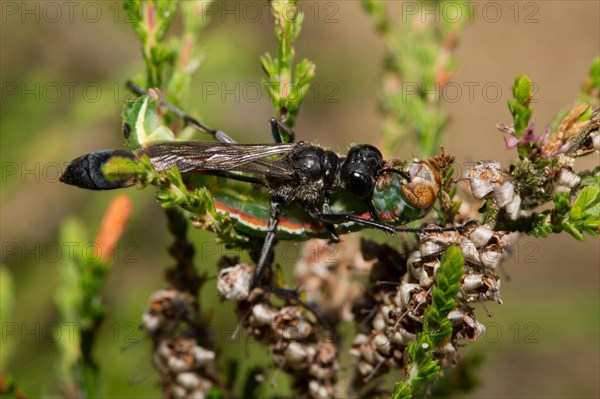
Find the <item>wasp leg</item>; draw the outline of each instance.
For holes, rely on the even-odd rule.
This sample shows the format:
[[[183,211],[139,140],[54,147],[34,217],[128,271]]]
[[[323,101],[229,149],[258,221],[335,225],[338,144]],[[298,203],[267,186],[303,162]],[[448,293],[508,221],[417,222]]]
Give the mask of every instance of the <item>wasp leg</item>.
[[[264,186],[266,185],[264,181],[258,178],[253,177],[239,174],[234,172],[222,171],[207,171],[201,173],[205,175],[210,175],[222,177],[238,181]]]
[[[284,143],[284,136],[280,133],[282,129],[287,135],[289,139],[289,143],[293,143],[295,139],[295,133],[288,126],[283,123],[272,117],[269,119],[269,123],[271,130],[272,136],[275,143]]]
[[[350,222],[353,222],[364,226],[369,227],[375,228],[392,234],[396,232],[396,228],[381,222],[378,222],[360,218],[354,215],[350,214],[334,214],[332,213],[326,214],[318,212],[318,210],[313,208],[308,210],[310,215],[314,218],[326,224],[330,224],[332,225]]]
[[[385,223],[378,221],[367,220],[351,214],[326,214],[320,213],[315,209],[308,209],[310,215],[314,218],[324,223],[337,224],[351,222],[364,226],[374,228],[392,234],[400,232],[425,233],[437,233],[453,231],[463,231],[471,227],[472,223],[470,222],[464,225],[442,228],[425,228],[395,227]]]
[[[294,302],[298,305],[304,308],[313,314],[318,324],[325,327],[327,329],[332,332],[334,331],[331,325],[324,319],[320,316],[316,309],[309,304],[305,302],[300,299],[300,291],[291,289],[287,289],[265,285],[261,285],[260,288],[267,292],[271,293],[281,298],[290,300]]]
[[[270,209],[270,215],[267,234],[264,241],[254,277],[253,284],[255,286],[260,286],[266,267],[270,267],[273,254],[273,249],[275,242],[275,234],[280,215],[283,202],[280,198],[272,198],[269,205]]]
[[[374,221],[378,222],[380,221],[375,208],[372,202],[370,201],[368,201],[368,210],[370,215],[373,220]]]
[[[330,243],[339,243],[340,239],[334,224],[325,224],[325,226],[330,234]],[[330,212],[329,203],[329,199],[327,196],[324,200],[322,209],[322,213],[325,214],[329,214]]]
[[[334,224],[332,224],[326,223],[325,226],[327,230],[330,234],[330,243],[339,243],[340,241],[340,239]]]
[[[206,126],[196,119],[188,115],[182,110],[166,100],[162,97],[158,98],[159,104],[170,110],[172,112],[186,123],[204,132],[211,134],[217,141],[225,143],[237,143],[237,142],[221,130],[213,129]],[[126,83],[127,88],[133,93],[142,96],[148,95],[147,91],[130,80],[129,79]]]

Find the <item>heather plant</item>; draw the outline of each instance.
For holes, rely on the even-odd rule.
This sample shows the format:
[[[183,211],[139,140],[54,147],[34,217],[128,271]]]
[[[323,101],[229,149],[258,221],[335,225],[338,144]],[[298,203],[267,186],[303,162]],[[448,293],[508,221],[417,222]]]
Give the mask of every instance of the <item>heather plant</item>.
[[[252,224],[241,225],[219,207],[223,198],[248,204],[257,219],[265,219],[267,195],[246,183],[228,181],[222,177],[194,177],[193,184],[176,168],[157,172],[148,158],[113,157],[101,170],[109,180],[129,179],[139,187],[155,193],[156,201],[164,208],[173,242],[168,250],[174,264],[165,273],[165,288],[152,293],[140,320],[153,352],[147,356],[159,377],[162,396],[171,398],[204,397],[263,397],[268,369],[243,369],[244,356],[224,360],[226,343],[214,342],[207,327],[218,304],[198,302],[201,290],[209,284],[216,285],[221,299],[235,304],[239,335],[241,330],[268,353],[272,368],[287,374],[294,397],[321,398],[373,397],[452,397],[473,388],[479,358],[462,358],[461,347],[485,334],[485,326],[474,314],[474,305],[488,301],[502,303],[500,266],[507,256],[507,249],[523,235],[542,237],[562,233],[581,241],[600,232],[600,165],[586,171],[575,168],[578,159],[597,155],[600,145],[600,58],[594,60],[578,100],[537,131],[530,78],[526,75],[515,77],[505,123],[498,123],[499,134],[505,134],[506,149],[514,152],[514,161],[507,165],[489,159],[475,162],[459,174],[453,156],[442,149],[448,120],[439,102],[427,95],[448,83],[457,67],[453,52],[469,14],[465,6],[463,20],[436,23],[394,22],[384,2],[368,0],[362,3],[386,46],[379,100],[385,153],[398,153],[397,143],[410,140],[440,177],[433,208],[413,226],[458,227],[453,231],[426,231],[394,235],[384,243],[346,234],[338,245],[321,238],[302,239],[302,256],[295,265],[293,282],[275,264],[269,278],[272,289],[253,285],[254,264],[230,256],[220,259],[218,279],[212,281],[194,261],[196,250],[188,238],[190,226],[212,232],[217,241],[249,252],[255,263],[262,243],[251,235]],[[123,115],[128,150],[136,150],[156,141],[174,141],[192,136],[204,127],[181,118],[191,77],[200,65],[199,43],[209,18],[202,13],[210,1],[176,2],[129,0],[124,3],[141,48],[146,70],[130,83],[139,96],[124,104]],[[83,326],[74,342],[59,341],[61,381],[72,396],[101,397],[98,381],[103,375],[95,360],[93,335],[107,316],[100,291],[111,269],[108,258],[79,259],[61,269],[61,288],[56,297],[61,319]],[[293,141],[292,128],[318,67],[305,58],[296,63],[294,43],[302,31],[303,13],[293,0],[271,2],[277,51],[259,57],[265,74],[263,85],[273,107],[273,117],[289,129],[282,129],[285,143]],[[121,211],[110,210],[97,239],[108,249],[117,241],[128,217],[128,203],[113,204]],[[64,241],[84,240],[86,234],[69,221],[63,227]],[[167,38],[166,32],[179,13],[182,21],[181,35]],[[336,255],[333,263],[323,261],[334,247]],[[419,87],[418,95],[405,96],[412,87]],[[341,354],[351,353],[351,362]]]

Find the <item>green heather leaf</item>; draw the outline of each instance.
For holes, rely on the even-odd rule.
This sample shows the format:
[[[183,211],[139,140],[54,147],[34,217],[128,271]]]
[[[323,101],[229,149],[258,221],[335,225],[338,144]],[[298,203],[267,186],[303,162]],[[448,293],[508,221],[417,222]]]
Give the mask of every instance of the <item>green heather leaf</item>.
[[[600,188],[597,186],[588,186],[582,189],[570,210],[569,215],[569,219],[572,221],[577,221],[581,219],[584,215],[590,208],[595,214],[595,216],[598,216],[598,208],[597,206],[600,202]]]
[[[84,288],[81,283],[84,266],[80,251],[72,251],[68,257],[64,257],[64,263],[60,264],[57,270],[59,278],[59,285],[56,291],[55,300],[58,308],[62,323],[78,323],[81,329],[81,321],[80,306],[84,299]],[[80,343],[81,338],[79,334],[71,336],[63,335],[57,342],[60,354],[60,364],[61,378],[65,381],[70,380],[72,371],[81,356]],[[87,235],[81,224],[72,218],[68,218],[61,226],[61,242],[72,246],[87,242]]]
[[[541,213],[536,215],[534,220],[532,229],[531,234],[536,237],[547,237],[553,230],[551,222],[551,215],[548,213]]]
[[[576,239],[580,241],[584,241],[584,237],[580,230],[569,221],[564,221],[562,224],[562,228]]]
[[[569,199],[569,194],[567,193],[563,193],[565,194],[556,194],[553,199],[557,216],[558,217],[562,218],[571,209],[571,207]]]
[[[299,87],[307,86],[310,82],[315,76],[315,64],[307,59],[303,59],[296,67],[295,72],[296,85]]]
[[[412,389],[403,382],[400,382],[395,385],[394,391],[391,397],[389,398],[394,399],[408,399],[412,398]]]
[[[600,167],[596,167],[598,169],[595,174],[588,176],[584,176],[581,180],[581,184],[580,182],[581,187],[584,187],[592,185],[600,186]]]
[[[157,5],[155,17],[157,26],[156,37],[157,41],[162,41],[176,13],[177,5],[177,1],[159,1],[155,3]]]
[[[530,79],[527,75],[523,75],[516,77],[512,89],[512,93],[514,98],[517,102],[525,107],[528,107],[531,97],[532,87]]]
[[[297,12],[293,18],[291,23],[290,32],[290,41],[292,41],[296,40],[300,33],[302,28],[302,24],[304,20],[304,13],[301,12],[299,7],[297,5]],[[292,3],[296,3],[294,2],[289,2]]]
[[[265,53],[264,55],[260,57],[261,64],[265,73],[270,77],[274,75],[275,75],[275,67],[272,56],[268,53]]]
[[[566,231],[578,240],[584,240],[583,232],[586,232],[593,236],[597,235],[600,228],[600,188],[595,185],[589,185],[582,189],[570,210],[567,220],[562,220],[561,228]]]
[[[581,230],[582,230],[593,236],[596,236],[600,230],[600,220],[598,216],[592,215],[588,215],[581,223]]]
[[[596,200],[594,203],[587,207],[585,214],[586,216],[594,218],[598,220],[600,220],[600,201]]]
[[[410,397],[426,384],[430,383],[438,377],[440,369],[438,362],[433,357],[433,352],[447,343],[452,335],[452,324],[447,318],[448,313],[457,306],[454,298],[460,288],[460,280],[462,276],[464,267],[464,261],[461,249],[457,246],[450,246],[441,257],[441,265],[436,275],[436,281],[432,291],[432,302],[424,313],[423,331],[417,335],[417,340],[409,343],[405,351],[405,366],[406,374],[405,381],[396,385],[392,398],[401,398]]]
[[[532,86],[529,77],[525,75],[523,75],[516,78],[512,88],[513,98],[508,103],[509,109],[513,117],[515,131],[515,135],[517,138],[521,136],[528,124],[532,114],[532,110],[528,107],[531,99]]]
[[[209,399],[223,399],[227,397],[224,391],[215,386],[212,386],[207,393],[206,398]]]
[[[464,261],[461,249],[457,246],[450,246],[445,252],[442,256],[441,261],[441,270],[444,275],[448,276],[450,284],[454,284],[459,283],[461,277],[463,273],[463,269]]]
[[[123,7],[128,18],[128,23],[130,23],[142,43],[145,42],[147,35],[145,30],[141,25],[143,18],[141,12],[141,0],[125,0],[123,6]]]
[[[388,33],[390,24],[389,18],[387,14],[387,9],[383,5],[381,1],[377,0],[362,0],[363,7],[367,13],[375,23],[378,30],[383,33]]]

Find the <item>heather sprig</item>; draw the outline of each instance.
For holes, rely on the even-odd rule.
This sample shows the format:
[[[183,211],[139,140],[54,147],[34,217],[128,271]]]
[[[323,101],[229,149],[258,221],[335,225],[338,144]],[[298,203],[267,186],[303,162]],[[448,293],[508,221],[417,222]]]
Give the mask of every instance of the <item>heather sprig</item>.
[[[71,323],[77,327],[75,336],[64,336],[57,341],[61,356],[61,378],[65,391],[76,392],[90,398],[102,397],[100,389],[100,371],[94,352],[97,335],[106,316],[106,312],[102,300],[102,290],[112,266],[113,254],[131,213],[131,202],[128,196],[118,196],[111,202],[94,242],[95,253],[88,257],[77,251],[73,252],[59,269],[60,285],[56,295],[56,302],[63,323]],[[70,219],[64,225],[62,231],[62,243],[88,243],[87,234],[76,220]]]
[[[183,95],[189,90],[191,78],[201,64],[201,55],[197,45],[197,39],[210,20],[207,11],[213,0],[183,1],[127,0],[124,5],[132,27],[140,40],[146,67],[146,73],[144,78],[140,77],[134,79],[139,86],[147,88],[158,88],[166,91],[165,99],[174,104],[179,104]],[[167,41],[167,32],[177,14],[177,9],[181,9],[183,32],[180,37],[173,37]],[[166,121],[169,125],[173,122],[170,115],[166,115]]]
[[[425,221],[436,226],[463,226],[453,231],[418,234],[402,240],[392,237],[389,245],[371,243],[371,258],[347,243],[339,247],[319,242],[313,258],[305,256],[296,264],[295,277],[304,294],[282,290],[297,285],[284,283],[282,270],[275,266],[274,286],[253,286],[254,266],[222,258],[217,286],[220,297],[236,302],[240,326],[264,344],[277,367],[292,376],[294,394],[314,398],[330,398],[362,393],[369,397],[392,391],[374,379],[391,372],[397,379],[392,398],[409,398],[424,391],[440,378],[440,371],[456,364],[462,339],[476,340],[485,331],[470,305],[480,301],[502,302],[498,269],[517,231],[539,236],[565,231],[579,240],[600,230],[600,170],[574,172],[575,159],[598,151],[599,112],[594,107],[600,61],[596,60],[590,71],[590,84],[584,87],[585,100],[560,114],[540,136],[536,134],[531,100],[532,86],[528,76],[516,77],[509,109],[514,124],[498,126],[508,135],[507,148],[517,148],[518,159],[508,168],[495,161],[478,161],[463,179],[454,179],[453,157],[443,153],[429,158],[438,147],[448,119],[441,109],[439,94],[457,68],[452,53],[464,21],[418,24],[410,15],[404,24],[393,24],[382,1],[364,0],[364,6],[388,45],[381,98],[388,151],[395,149],[393,144],[411,137],[440,173],[438,202]],[[247,183],[201,173],[182,175],[176,167],[158,173],[142,150],[154,142],[175,140],[179,125],[158,101],[161,96],[177,104],[198,64],[196,39],[206,23],[204,2],[182,2],[183,34],[166,43],[166,32],[173,19],[176,3],[129,0],[125,5],[136,18],[131,23],[140,40],[146,65],[145,95],[124,105],[123,118],[128,148],[136,152],[135,159],[114,157],[101,168],[107,178],[156,187],[156,200],[165,210],[174,241],[169,250],[176,263],[166,274],[170,288],[153,293],[143,316],[143,325],[153,345],[153,360],[159,372],[164,396],[223,396],[239,375],[232,360],[226,370],[218,370],[220,352],[201,327],[205,319],[196,297],[205,278],[194,269],[194,249],[186,235],[188,215],[195,227],[215,233],[216,238],[234,248],[256,249],[258,240],[250,238],[266,233],[261,223],[269,219],[269,191]],[[86,322],[78,341],[61,344],[65,380],[69,381],[69,371],[81,366],[85,384],[78,389],[91,397],[98,395],[97,372],[88,338],[106,315],[100,299],[100,289],[109,269],[108,263],[77,259],[62,270],[59,306],[63,320]],[[266,74],[264,85],[279,121],[292,128],[316,67],[306,59],[294,66],[294,42],[300,33],[303,16],[295,1],[271,1],[275,22],[276,56],[266,54],[260,59]],[[345,322],[358,331],[349,350],[357,359],[350,390],[339,353],[344,353]],[[256,369],[239,378],[246,381],[243,391],[248,395],[257,394]],[[65,240],[80,240],[86,235],[70,222],[65,229]],[[343,250],[335,265],[323,260],[332,248]],[[236,207],[242,207],[253,222],[240,223]],[[361,288],[353,273],[357,270],[370,278]],[[452,387],[457,392],[472,386],[472,378]],[[306,229],[314,220],[305,212],[299,218]],[[464,181],[470,184],[472,196],[459,190]],[[424,1],[421,6],[442,5],[446,2]],[[406,188],[405,176],[398,173],[397,181]],[[298,210],[288,205],[286,217]],[[463,15],[468,17],[468,6],[464,4]],[[418,183],[421,176],[407,177]]]
[[[315,66],[311,61],[304,59],[294,66],[294,60],[295,52],[293,44],[300,33],[304,16],[295,0],[289,0],[281,1],[275,0],[270,2],[275,21],[275,36],[278,43],[276,58],[267,53],[261,57],[262,68],[268,76],[263,79],[263,85],[274,107],[276,119],[292,128],[300,106],[310,86],[310,81],[315,77]],[[290,138],[286,137],[283,141],[288,142]]]
[[[470,19],[470,8],[467,2],[437,1],[420,1],[412,5],[426,9],[444,9],[446,3],[451,3],[453,8],[458,7],[457,15],[429,18],[422,22],[422,13],[403,13],[394,19],[390,17],[387,7],[384,2],[377,0],[363,0],[363,7],[374,22],[386,45],[382,83],[379,95],[379,106],[384,119],[382,129],[387,151],[393,153],[397,151],[399,143],[404,143],[408,140],[418,145],[420,156],[431,156],[440,146],[443,133],[448,123],[448,119],[442,108],[442,90],[451,80],[457,68],[457,63],[453,54],[459,35]]]
[[[463,276],[463,256],[460,248],[456,246],[450,246],[441,257],[441,264],[436,275],[436,281],[432,289],[432,301],[425,311],[423,318],[423,331],[418,334],[416,340],[411,342],[408,346],[405,353],[405,372],[406,376],[404,382],[397,385],[392,395],[393,399],[409,398],[429,383],[436,379],[440,370],[439,364],[433,357],[435,351],[442,348],[450,339],[452,335],[452,325],[447,315],[458,305],[455,298],[460,289],[460,281]]]
[[[532,91],[530,80],[527,76],[516,77],[513,89],[514,98],[509,101],[509,109],[513,117],[513,125],[499,124],[497,128],[510,135],[506,140],[507,148],[517,148],[519,157],[505,173],[514,194],[519,200],[519,208],[530,211],[529,213],[513,213],[509,218],[505,212],[497,213],[496,228],[503,230],[517,230],[540,237],[564,231],[581,241],[586,233],[592,235],[599,233],[598,179],[600,175],[598,169],[576,173],[573,169],[577,159],[597,151],[600,123],[600,111],[597,107],[598,100],[588,96],[589,103],[579,103],[569,110],[560,113],[556,123],[550,124],[541,137],[535,134],[535,123],[529,103],[531,99]],[[553,203],[553,208],[542,211],[535,211],[538,207],[549,202]],[[597,59],[590,69],[592,76],[596,69]]]
[[[127,0],[124,4],[125,9],[130,20],[131,25],[138,37],[142,45],[142,54],[144,58],[146,67],[146,82],[148,87],[161,87],[163,82],[163,75],[164,71],[168,66],[172,65],[175,59],[175,52],[163,43],[167,31],[173,20],[178,5],[176,1],[157,1]]]

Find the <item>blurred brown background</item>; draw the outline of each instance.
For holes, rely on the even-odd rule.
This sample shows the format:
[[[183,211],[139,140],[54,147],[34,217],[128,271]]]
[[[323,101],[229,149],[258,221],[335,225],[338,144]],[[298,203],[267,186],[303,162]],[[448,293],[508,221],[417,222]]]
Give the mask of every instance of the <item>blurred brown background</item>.
[[[2,260],[15,278],[15,307],[9,318],[18,332],[14,334],[2,327],[2,352],[10,359],[7,370],[14,374],[22,389],[32,397],[56,394],[56,347],[43,329],[58,318],[53,300],[58,269],[68,252],[59,246],[59,227],[66,216],[75,216],[93,235],[107,203],[117,192],[88,192],[58,184],[59,170],[74,157],[97,149],[121,148],[120,117],[125,79],[144,71],[138,43],[118,2],[2,2],[0,55],[2,87],[1,132],[2,193],[1,208]],[[583,244],[564,234],[541,240],[523,236],[504,267],[511,279],[504,278],[502,292],[505,304],[492,306],[493,319],[478,311],[479,318],[488,326],[488,334],[465,349],[465,353],[483,353],[486,357],[479,373],[482,384],[469,398],[595,398],[600,396],[599,239],[588,238]],[[457,55],[461,66],[456,81],[461,91],[447,94],[457,100],[444,106],[453,119],[444,139],[444,147],[461,162],[493,158],[507,164],[516,154],[504,149],[502,134],[495,129],[495,123],[512,121],[506,105],[514,76],[527,73],[536,84],[534,111],[539,134],[560,110],[573,105],[594,57],[600,53],[600,3],[596,1],[478,2],[472,22],[462,37]],[[342,151],[353,142],[380,144],[376,99],[383,46],[358,1],[299,2],[307,16],[296,48],[297,60],[306,57],[317,64],[316,81],[301,110],[296,127],[299,139],[317,142]],[[200,39],[206,60],[195,78],[186,110],[243,142],[268,142],[267,120],[272,111],[266,95],[258,90],[263,75],[258,56],[276,49],[266,2],[227,2],[214,7],[211,24]],[[123,353],[119,350],[142,335],[135,329],[150,292],[163,287],[162,271],[170,262],[164,249],[170,242],[163,215],[149,191],[128,190],[135,202],[134,214],[104,294],[110,315],[97,354],[105,377],[105,393],[110,397],[145,397],[158,395],[154,377],[144,378],[151,370],[146,340]],[[217,301],[212,287],[203,293],[205,308],[229,309]],[[191,232],[199,252],[213,238],[204,232]],[[198,254],[198,262],[214,275],[216,255],[205,258]],[[250,344],[250,353],[263,360],[266,349]],[[597,157],[577,166],[586,169],[599,163]],[[403,11],[401,2],[388,2],[398,12]],[[408,157],[413,155],[410,148],[394,156]]]

